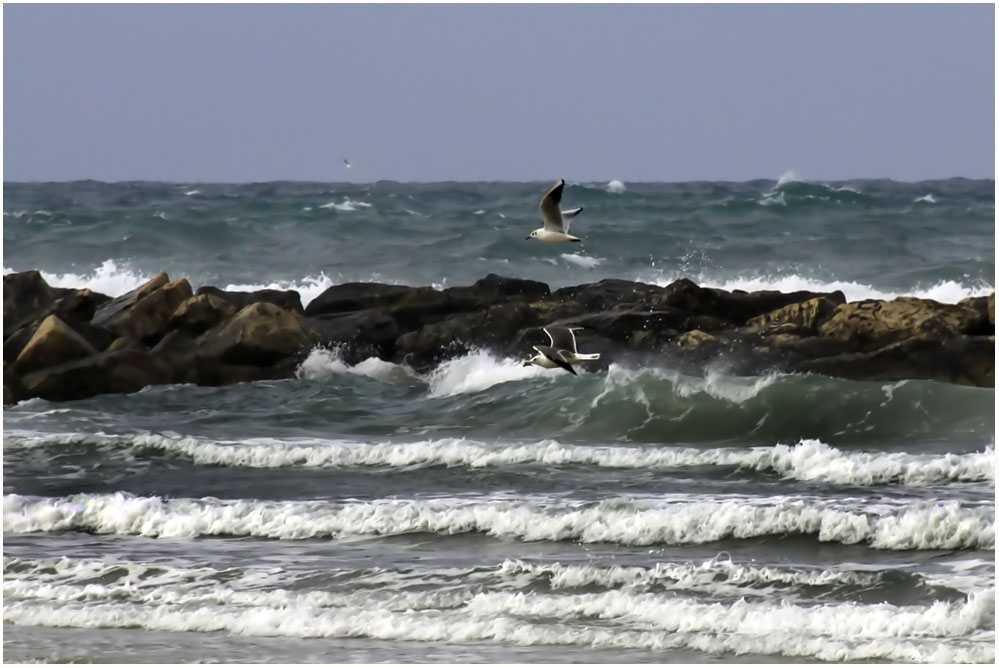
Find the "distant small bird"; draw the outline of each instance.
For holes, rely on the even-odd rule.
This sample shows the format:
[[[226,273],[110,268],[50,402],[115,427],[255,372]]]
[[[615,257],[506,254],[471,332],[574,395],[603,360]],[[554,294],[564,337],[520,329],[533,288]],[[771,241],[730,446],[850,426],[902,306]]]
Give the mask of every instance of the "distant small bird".
[[[559,206],[565,184],[564,179],[560,179],[558,183],[545,194],[540,204],[544,226],[533,231],[526,239],[536,239],[540,241],[552,243],[565,242],[581,242],[580,238],[568,234],[569,229],[572,219],[582,211],[583,207],[562,211]]]
[[[551,346],[532,346],[539,353],[524,362],[523,366],[535,365],[549,369],[560,367],[568,371],[574,375],[578,375],[571,365],[578,362],[596,360],[600,358],[600,354],[578,354],[574,332],[583,328],[580,327],[572,328],[561,326],[550,326],[542,329],[548,336],[551,342]]]
[[[343,161],[346,169],[350,169],[352,166],[350,162],[345,158],[343,158]]]

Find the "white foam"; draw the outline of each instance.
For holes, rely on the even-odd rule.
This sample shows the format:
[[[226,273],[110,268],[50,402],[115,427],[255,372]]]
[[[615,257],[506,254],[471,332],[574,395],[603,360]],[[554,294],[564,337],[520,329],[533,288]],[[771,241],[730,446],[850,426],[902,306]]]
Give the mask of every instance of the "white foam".
[[[372,206],[369,202],[352,200],[348,197],[345,197],[343,201],[339,203],[333,201],[317,206],[321,209],[332,209],[343,212],[350,212],[358,210],[360,208],[369,208]]]
[[[742,403],[754,397],[781,377],[780,374],[746,377],[728,375],[709,368],[704,377],[688,376],[674,370],[663,368],[654,368],[634,369],[611,363],[604,378],[604,389],[592,402],[591,407],[595,407],[603,398],[610,396],[616,391],[632,387],[644,378],[650,378],[669,381],[676,396],[687,397],[703,393],[713,398],[735,403]]]
[[[776,206],[774,205],[786,206],[785,193],[782,191],[766,193],[758,202],[761,206]]]
[[[122,262],[111,259],[107,259],[98,267],[88,274],[64,273],[54,273],[41,270],[41,275],[52,287],[81,288],[88,288],[96,292],[116,297],[139,287],[153,278],[154,274],[149,274],[136,269],[126,262]],[[9,271],[5,268],[5,274]]]
[[[934,300],[944,303],[955,303],[967,297],[986,295],[994,291],[994,285],[983,281],[962,283],[954,281],[941,281],[930,286],[920,287],[897,291],[884,290],[862,283],[851,281],[824,280],[800,276],[796,274],[782,275],[744,276],[733,278],[719,278],[706,273],[690,279],[702,287],[714,287],[730,291],[735,290],[755,291],[760,290],[778,290],[783,292],[806,291],[823,292],[842,291],[848,301],[871,299],[891,300],[901,295]],[[684,277],[680,274],[639,275],[636,280],[662,286]]]
[[[534,365],[524,366],[523,361],[497,357],[490,352],[482,350],[474,350],[466,355],[441,363],[428,376],[431,397],[444,397],[479,392],[502,383],[543,378],[551,380],[555,377],[550,371]]]
[[[775,188],[779,188],[788,183],[801,181],[801,179],[793,169],[784,172],[778,177]]]
[[[484,209],[480,209],[473,212],[474,215],[482,215],[486,213]]]
[[[698,448],[612,445],[602,446],[562,444],[555,440],[519,443],[490,443],[460,438],[448,438],[406,442],[360,442],[337,439],[288,439],[252,438],[230,441],[147,433],[122,436],[99,434],[47,434],[9,430],[5,434],[7,448],[63,447],[82,442],[117,448],[155,448],[188,457],[199,465],[265,467],[324,467],[389,466],[394,467],[435,466],[500,467],[522,464],[553,466],[582,464],[607,468],[634,469],[677,469],[708,466],[730,466],[775,473],[790,479],[857,485],[900,484],[916,486],[946,482],[977,482],[994,480],[995,453],[991,445],[981,452],[967,454],[917,455],[901,453],[845,452],[816,440],[803,440],[797,444],[747,448]],[[401,369],[347,367],[334,355],[322,359],[323,370],[315,373],[354,373],[397,382]]]
[[[619,180],[615,179],[608,182],[606,186],[607,192],[619,194],[624,192],[626,188],[624,183]]]
[[[299,293],[303,306],[308,305],[312,300],[334,284],[333,280],[322,271],[317,275],[309,275],[300,279],[272,281],[268,283],[230,283],[223,289],[229,291],[246,291],[250,292],[264,289],[283,290],[294,290]]]
[[[620,498],[593,503],[561,500],[529,501],[448,499],[416,500],[395,499],[360,502],[223,500],[140,497],[118,493],[112,495],[84,494],[61,498],[42,498],[10,494],[4,496],[3,528],[8,533],[69,530],[153,537],[189,537],[225,535],[295,540],[335,536],[434,533],[446,535],[471,532],[534,541],[576,540],[584,543],[605,542],[633,545],[709,543],[727,538],[744,538],[801,533],[815,536],[820,542],[865,543],[877,549],[992,549],[994,545],[994,510],[982,507],[965,507],[954,501],[898,507],[869,505],[864,511],[838,506],[831,500],[799,498],[669,502]]]
[[[525,645],[555,645],[661,650],[681,647],[711,653],[748,653],[811,657],[829,661],[876,659],[910,662],[992,662],[994,658],[994,589],[974,594],[964,603],[937,602],[929,606],[830,604],[811,606],[745,601],[709,603],[690,598],[619,591],[572,595],[486,591],[473,596],[397,593],[380,600],[373,594],[347,596],[339,605],[327,592],[238,591],[222,586],[200,594],[156,596],[155,590],[114,592],[122,597],[110,603],[98,584],[92,602],[84,602],[65,590],[20,592],[27,600],[4,600],[4,621],[11,624],[92,628],[139,628],[179,632],[215,632],[254,636],[322,637],[362,637],[382,640],[457,643],[484,641]]]
[[[501,566],[501,571],[514,577],[522,573],[548,580],[549,586],[554,590],[590,587],[643,589],[654,585],[674,589],[711,590],[718,593],[717,584],[758,586],[765,585],[797,586],[876,585],[883,579],[879,571],[811,569],[795,569],[734,563],[729,559],[712,559],[697,563],[679,563],[659,562],[650,567],[640,566],[604,566],[596,564],[566,565],[559,563],[536,563],[519,560],[506,560]]]
[[[915,198],[912,202],[932,203],[936,203],[937,201],[931,193]]]
[[[193,190],[185,191],[184,194],[186,196],[191,196],[196,195],[201,193],[201,191],[196,189],[191,189]]]
[[[563,253],[561,257],[568,262],[587,269],[591,269],[600,265],[603,261],[603,259],[594,257],[586,256],[579,254]]]
[[[344,362],[339,349],[327,349],[319,347],[313,349],[297,370],[296,375],[300,378],[314,380],[323,379],[340,374],[347,374],[364,376],[387,382],[421,382],[420,376],[407,366],[398,365],[376,358],[368,358],[356,365],[351,366]]]

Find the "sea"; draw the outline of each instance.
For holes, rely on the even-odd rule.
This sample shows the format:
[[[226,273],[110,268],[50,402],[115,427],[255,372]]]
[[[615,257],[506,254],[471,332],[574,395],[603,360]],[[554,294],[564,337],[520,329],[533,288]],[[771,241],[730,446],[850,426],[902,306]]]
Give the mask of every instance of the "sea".
[[[31,399],[3,409],[3,656],[5,662],[587,662],[995,662],[995,391],[929,381],[859,382],[812,375],[735,376],[719,362],[692,376],[669,368],[539,369],[485,350],[474,350],[423,374],[376,358],[348,366],[337,349],[315,349],[291,379],[214,387],[171,385],[62,403]],[[470,284],[490,273],[544,281],[554,289],[613,277],[664,285],[681,277],[724,290],[842,290],[848,300],[912,295],[949,303],[995,290],[995,181],[985,180],[815,182],[788,174],[754,181],[669,183],[567,182],[561,206],[584,208],[571,227],[580,244],[546,244],[524,238],[541,223],[538,200],[556,179],[543,183],[5,183],[3,187],[3,273],[38,268],[51,284],[121,295],[159,273],[229,290],[296,289],[305,304],[334,284],[359,280],[442,288]]]

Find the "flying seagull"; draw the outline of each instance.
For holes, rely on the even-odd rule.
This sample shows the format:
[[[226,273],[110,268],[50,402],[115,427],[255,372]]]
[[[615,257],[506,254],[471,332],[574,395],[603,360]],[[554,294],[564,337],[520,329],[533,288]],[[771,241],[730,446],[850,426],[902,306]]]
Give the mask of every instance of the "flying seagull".
[[[582,211],[583,207],[562,211],[559,206],[565,184],[564,179],[560,179],[558,183],[547,192],[540,203],[544,226],[533,231],[526,239],[536,239],[540,241],[552,243],[565,242],[581,242],[580,238],[568,234],[572,219]]]
[[[600,358],[600,353],[588,354],[578,353],[574,332],[583,328],[579,327],[572,328],[561,326],[550,326],[542,329],[550,338],[551,346],[532,346],[538,354],[524,362],[523,366],[537,365],[549,369],[560,367],[568,371],[574,375],[578,375],[572,366],[573,363],[596,360]]]
[[[346,169],[350,169],[352,166],[350,162],[345,158],[343,158],[343,161]]]

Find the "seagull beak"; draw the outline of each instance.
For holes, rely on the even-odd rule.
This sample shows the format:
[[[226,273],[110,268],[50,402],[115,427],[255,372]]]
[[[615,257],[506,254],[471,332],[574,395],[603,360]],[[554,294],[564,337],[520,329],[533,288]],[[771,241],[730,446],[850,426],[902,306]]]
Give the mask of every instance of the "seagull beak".
[[[525,237],[525,240],[529,240],[531,237],[532,236],[529,236]]]

